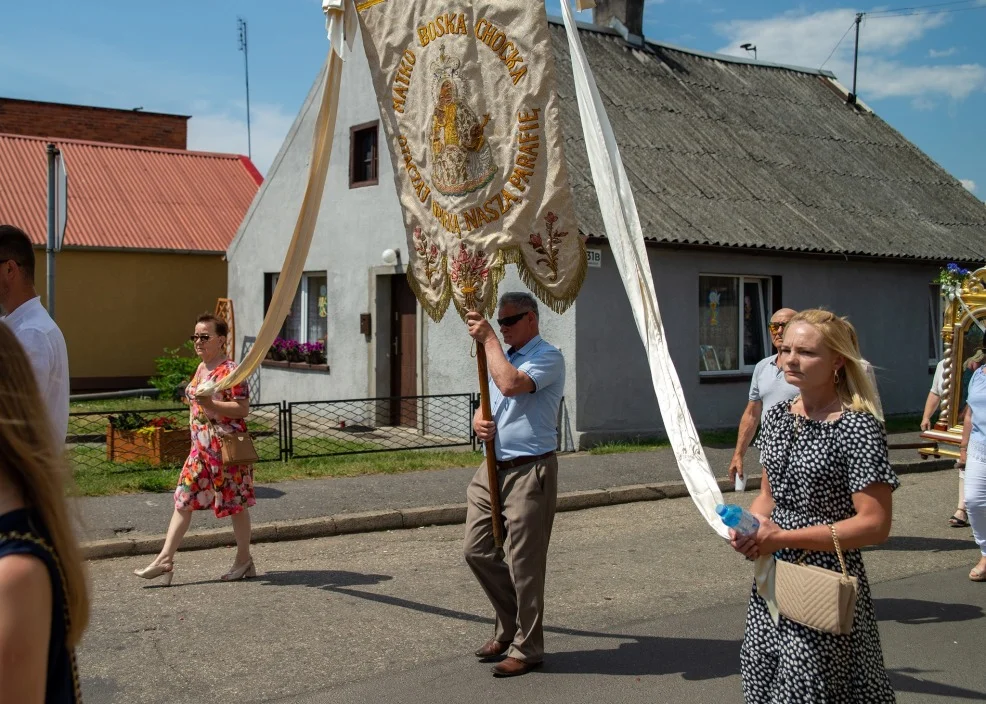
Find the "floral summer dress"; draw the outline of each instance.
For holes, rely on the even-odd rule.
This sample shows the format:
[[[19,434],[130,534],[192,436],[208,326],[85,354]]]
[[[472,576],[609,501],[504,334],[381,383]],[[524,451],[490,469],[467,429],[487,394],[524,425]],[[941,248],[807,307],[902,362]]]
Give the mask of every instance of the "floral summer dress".
[[[861,553],[858,549],[843,551],[848,573],[858,578],[858,593],[852,630],[848,636],[823,633],[792,622],[782,616],[775,627],[764,600],[757,594],[755,585],[749,602],[744,641],[741,650],[741,667],[745,699],[750,704],[891,704],[896,700],[885,669],[874,610]],[[889,463],[885,431],[880,423],[869,413],[846,411],[836,420],[828,422],[815,421],[790,413],[792,400],[775,405],[764,418],[761,463],[769,479],[775,506],[770,517],[784,530],[838,522],[856,514],[851,495],[875,483],[886,483],[894,489],[900,484]],[[840,572],[835,552],[810,552],[805,563]],[[783,549],[775,553],[775,559],[794,562],[802,556],[803,550]]]
[[[251,465],[222,467],[220,441],[195,397],[196,389],[206,381],[219,382],[236,369],[236,364],[227,359],[210,372],[201,367],[186,388],[186,395],[190,405],[191,451],[183,466],[174,496],[177,510],[203,510],[212,508],[218,518],[230,516],[256,504],[253,481],[253,469]],[[246,432],[246,420],[221,417],[214,421],[222,432]],[[248,388],[245,383],[220,392],[218,400],[229,401],[248,398]]]

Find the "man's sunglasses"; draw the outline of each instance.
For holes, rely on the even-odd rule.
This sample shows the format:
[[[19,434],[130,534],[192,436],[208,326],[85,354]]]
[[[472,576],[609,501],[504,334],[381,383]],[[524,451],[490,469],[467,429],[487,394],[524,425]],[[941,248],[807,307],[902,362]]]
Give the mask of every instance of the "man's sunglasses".
[[[769,331],[773,333],[783,330],[787,324],[786,322],[769,322],[768,327]]]
[[[514,325],[526,316],[531,311],[527,311],[502,318],[498,318],[496,322],[501,327],[508,327]]]
[[[210,340],[213,336],[206,334],[194,334],[189,337],[189,341],[193,342],[199,341],[206,342]]]

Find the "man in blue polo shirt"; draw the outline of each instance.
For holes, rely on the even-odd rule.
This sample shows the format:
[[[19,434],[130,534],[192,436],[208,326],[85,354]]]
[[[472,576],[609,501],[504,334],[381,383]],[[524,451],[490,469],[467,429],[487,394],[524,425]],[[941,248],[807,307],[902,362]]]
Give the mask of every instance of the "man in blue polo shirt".
[[[490,377],[490,397],[493,420],[485,421],[478,410],[472,424],[480,440],[494,442],[503,518],[510,548],[506,556],[495,549],[492,529],[488,477],[485,464],[480,466],[467,490],[468,504],[464,552],[466,561],[489,598],[496,612],[496,634],[474,654],[485,662],[506,656],[492,668],[495,677],[521,676],[542,663],[544,655],[543,617],[546,558],[557,498],[557,417],[565,382],[565,362],[560,351],[540,338],[537,302],[527,293],[505,293],[500,300],[497,322],[508,350],[505,354],[491,325],[478,313],[467,314],[469,333],[486,351]]]
[[[783,370],[777,360],[778,356],[776,353],[759,361],[755,367],[750,387],[749,400],[740,422],[736,447],[728,471],[730,480],[735,480],[736,475],[744,476],[743,466],[745,453],[767,411],[776,404],[794,398],[799,393],[798,389],[787,382]],[[768,327],[773,346],[779,350],[786,325],[797,312],[788,308],[781,308],[772,315]]]

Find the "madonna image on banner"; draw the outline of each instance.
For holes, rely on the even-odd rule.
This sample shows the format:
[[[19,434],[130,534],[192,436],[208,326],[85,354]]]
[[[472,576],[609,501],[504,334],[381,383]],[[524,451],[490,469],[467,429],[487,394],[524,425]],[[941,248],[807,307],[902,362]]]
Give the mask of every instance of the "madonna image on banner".
[[[575,300],[587,270],[586,252],[576,222],[565,161],[557,95],[554,90],[554,63],[544,3],[516,0],[473,2],[365,0],[357,8],[386,138],[395,166],[395,178],[404,216],[410,255],[408,277],[423,308],[435,321],[442,318],[451,300],[461,315],[473,308],[489,316],[496,305],[497,287],[507,263],[515,263],[525,284],[549,307],[561,313]]]

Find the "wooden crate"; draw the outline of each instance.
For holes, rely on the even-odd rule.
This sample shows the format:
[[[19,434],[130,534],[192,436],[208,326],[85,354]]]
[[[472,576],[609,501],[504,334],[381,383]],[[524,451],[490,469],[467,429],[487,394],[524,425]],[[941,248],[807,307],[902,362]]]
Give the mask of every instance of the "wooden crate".
[[[144,463],[156,466],[163,464],[182,464],[189,453],[191,442],[188,429],[174,430],[165,430],[157,427],[152,430],[132,431],[117,430],[108,424],[106,438],[107,460],[119,463]]]

